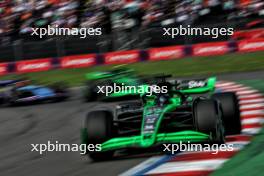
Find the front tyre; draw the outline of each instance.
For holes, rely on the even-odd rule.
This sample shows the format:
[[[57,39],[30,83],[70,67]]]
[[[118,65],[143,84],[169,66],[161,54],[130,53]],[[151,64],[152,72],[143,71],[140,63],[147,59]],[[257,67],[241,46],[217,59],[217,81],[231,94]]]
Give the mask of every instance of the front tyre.
[[[235,93],[231,92],[226,92],[222,93],[216,93],[211,97],[219,101],[221,105],[223,113],[223,120],[225,128],[225,134],[228,135],[240,134],[241,130],[241,123],[240,116],[239,103],[238,99]]]
[[[113,119],[112,115],[108,112],[104,111],[93,111],[88,114],[85,122],[87,138],[87,144],[92,144],[96,145],[97,144],[101,144],[114,136],[113,127]],[[89,155],[91,159],[95,161],[99,161],[108,160],[112,158],[114,154],[114,151],[108,151],[104,152],[89,152]]]
[[[197,131],[207,134],[211,135],[212,141],[212,142],[220,144],[224,143],[224,129],[222,121],[222,114],[220,108],[216,100],[210,99],[199,99],[194,102],[193,108],[194,120],[194,121]]]

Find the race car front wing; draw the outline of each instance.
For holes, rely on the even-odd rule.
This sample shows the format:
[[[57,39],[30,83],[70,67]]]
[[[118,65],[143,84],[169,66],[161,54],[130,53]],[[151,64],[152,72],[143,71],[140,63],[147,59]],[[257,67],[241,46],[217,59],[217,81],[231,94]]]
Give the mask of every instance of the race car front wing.
[[[155,145],[169,143],[191,142],[200,142],[207,141],[211,139],[210,135],[195,131],[179,131],[181,132],[165,133],[157,133],[156,138]],[[106,151],[113,150],[128,148],[146,148],[143,141],[144,141],[140,135],[138,136],[113,138],[103,143],[102,144],[102,151]]]

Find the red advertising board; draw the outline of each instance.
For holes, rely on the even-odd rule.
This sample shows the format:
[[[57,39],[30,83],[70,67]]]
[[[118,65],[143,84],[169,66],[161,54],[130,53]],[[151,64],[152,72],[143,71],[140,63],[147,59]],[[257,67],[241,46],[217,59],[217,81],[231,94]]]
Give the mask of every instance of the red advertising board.
[[[184,56],[184,46],[174,46],[170,47],[154,48],[148,50],[149,54],[149,60],[164,60],[175,59],[180,58]]]
[[[232,37],[232,39],[240,40],[245,39],[251,39],[264,38],[264,28],[260,28],[262,29],[247,30],[241,31],[236,31]]]
[[[0,63],[0,75],[4,75],[8,73],[8,63]]]
[[[104,55],[105,63],[106,64],[124,64],[133,63],[139,61],[139,59],[140,55],[138,50],[133,50],[129,51],[123,51],[107,53]]]
[[[198,44],[193,45],[193,55],[196,56],[203,56],[220,55],[225,54],[229,52],[229,47],[227,42],[214,42],[210,43],[206,43]]]
[[[96,64],[96,55],[94,54],[86,54],[84,55],[67,56],[66,56],[62,58],[61,59],[61,68],[74,68],[87,67],[92,66]]]
[[[44,58],[46,59],[42,59],[28,60],[20,61],[16,62],[16,71],[20,73],[34,72],[51,70],[52,66],[51,58]]]
[[[249,52],[260,51],[264,50],[264,39],[251,39],[249,40],[242,40],[238,42],[238,51],[241,52]]]

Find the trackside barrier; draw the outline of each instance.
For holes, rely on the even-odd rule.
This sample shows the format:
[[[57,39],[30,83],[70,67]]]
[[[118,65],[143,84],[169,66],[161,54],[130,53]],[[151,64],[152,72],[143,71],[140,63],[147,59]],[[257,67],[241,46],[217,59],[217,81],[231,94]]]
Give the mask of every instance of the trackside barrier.
[[[228,53],[230,50],[230,46],[229,48],[228,42],[218,42],[216,43],[208,43],[196,44],[192,46],[192,51],[193,49],[192,55],[195,56],[207,56],[222,55]]]
[[[0,75],[4,75],[8,73],[8,63],[0,63]]]
[[[247,52],[260,51],[264,50],[264,39],[249,39],[247,40],[243,40],[238,42],[238,51],[241,52]]]
[[[232,39],[236,40],[249,39],[264,38],[264,28],[260,28],[262,29],[245,30],[239,31],[234,32],[234,36],[233,34]]]
[[[129,51],[122,51],[112,52],[104,54],[104,64],[126,64],[130,63],[139,62],[140,60],[140,51],[138,50],[131,50]]]
[[[80,55],[66,56],[61,58],[60,61],[60,67],[63,68],[73,68],[88,67],[96,65],[96,60],[97,55],[95,54],[86,54],[84,55]]]
[[[183,57],[186,56],[185,47],[186,46],[169,46],[171,47],[154,48],[148,50],[149,57],[148,60],[154,61],[159,60],[163,60],[178,59]]]
[[[208,56],[221,55],[233,52],[245,52],[264,51],[264,39],[251,39],[241,40],[237,42],[217,42],[205,43],[190,45],[173,46],[157,48],[153,48],[146,50],[139,50],[119,51],[102,54],[87,54],[59,57],[29,60],[25,60],[13,62],[5,63],[0,63],[0,75],[5,75],[11,73],[26,73],[44,71],[55,69],[77,68],[86,67],[90,67],[98,65],[109,64],[126,64],[144,61],[150,61],[165,60],[178,59],[183,58],[187,56]]]
[[[33,72],[46,71],[52,69],[53,64],[52,63],[52,58],[46,58],[44,59],[27,60],[19,61],[15,62],[15,67],[16,65],[15,71],[19,73],[28,73]]]

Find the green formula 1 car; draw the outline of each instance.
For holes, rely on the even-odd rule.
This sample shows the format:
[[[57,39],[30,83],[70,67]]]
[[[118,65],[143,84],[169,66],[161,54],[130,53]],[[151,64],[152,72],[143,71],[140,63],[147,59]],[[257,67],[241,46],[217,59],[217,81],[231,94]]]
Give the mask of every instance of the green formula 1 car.
[[[122,68],[115,68],[110,71],[104,72],[97,72],[87,73],[85,76],[87,80],[84,90],[84,100],[87,102],[95,101],[99,100],[123,98],[132,97],[140,97],[140,93],[137,90],[133,91],[124,91],[120,93],[110,93],[107,97],[105,93],[100,93],[99,87],[104,87],[103,91],[105,92],[107,88],[111,87],[120,86],[118,87],[125,86],[145,86],[145,87],[150,83],[154,81],[154,76],[152,77],[141,76],[135,73],[132,69]]]
[[[240,114],[238,100],[234,92],[215,92],[215,86],[216,78],[212,77],[207,79],[192,80],[176,81],[173,83],[166,81],[159,83],[158,87],[166,85],[168,89],[167,93],[160,93],[150,96],[142,95],[142,101],[138,102],[125,102],[114,105],[103,104],[90,111],[87,115],[84,127],[81,131],[82,144],[101,144],[101,152],[90,152],[89,155],[93,160],[98,161],[111,158],[116,150],[134,148],[150,148],[161,144],[185,142],[199,142],[224,143],[225,135],[239,134],[241,130]]]

